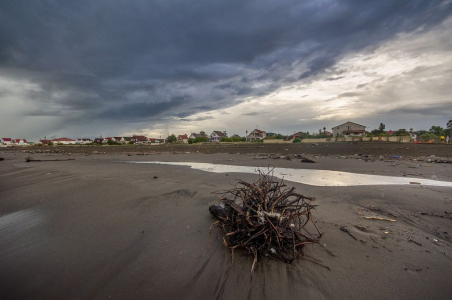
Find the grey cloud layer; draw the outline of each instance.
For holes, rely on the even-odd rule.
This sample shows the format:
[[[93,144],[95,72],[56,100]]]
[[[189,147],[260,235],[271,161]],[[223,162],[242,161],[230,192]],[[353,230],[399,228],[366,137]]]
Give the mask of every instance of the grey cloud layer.
[[[182,1],[21,1],[5,0],[0,3],[0,77],[36,85],[23,95],[30,104],[24,115],[33,116],[65,116],[65,122],[75,124],[104,120],[106,125],[113,119],[124,123],[157,122],[165,117],[176,116],[183,119],[197,113],[236,105],[246,97],[266,95],[284,85],[300,81],[308,82],[319,76],[325,76],[324,80],[333,81],[341,78],[341,70],[333,66],[346,53],[377,45],[403,32],[426,31],[444,21],[451,13],[452,4],[444,1],[363,1],[359,0],[339,1],[214,1],[210,0]]]

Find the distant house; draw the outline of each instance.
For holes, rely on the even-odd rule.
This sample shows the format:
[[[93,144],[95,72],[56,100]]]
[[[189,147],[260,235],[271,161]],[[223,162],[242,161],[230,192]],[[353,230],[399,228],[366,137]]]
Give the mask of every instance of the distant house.
[[[302,132],[299,132],[295,133],[292,135],[291,136],[292,139],[302,139],[303,137],[307,135],[307,133]]]
[[[42,139],[40,140],[39,140],[38,144],[47,145],[49,145],[51,141],[52,140]]]
[[[125,144],[126,142],[124,138],[122,137],[113,137],[114,141],[121,144]]]
[[[2,138],[2,141],[3,145],[11,145],[12,143],[12,139],[10,138]]]
[[[98,144],[102,144],[104,139],[102,138],[95,138],[93,142],[94,143]]]
[[[135,143],[136,144],[145,144],[149,142],[149,139],[148,138],[144,136],[140,136],[134,135],[131,139],[131,141]]]
[[[132,137],[123,137],[125,143],[129,143],[132,139]]]
[[[63,137],[65,138],[56,138],[50,141],[53,142],[55,144],[62,144],[67,145],[72,144],[76,144],[76,140],[69,138]]]
[[[332,133],[334,136],[355,137],[360,136],[364,136],[365,134],[365,130],[366,126],[362,125],[352,122],[348,121],[348,122],[342,124],[334,127],[332,129]]]
[[[234,134],[230,137],[237,138],[241,138],[240,135],[236,134]]]
[[[328,136],[333,136],[333,133],[332,133],[328,131],[326,131],[322,132]]]
[[[188,139],[189,139],[187,135],[186,134],[184,135],[178,135],[177,138],[177,142],[182,143],[188,143]]]
[[[106,137],[108,138],[104,138],[102,141],[102,143],[106,144],[107,143],[109,142],[107,141],[115,141],[113,137]]]
[[[163,144],[165,143],[165,139],[151,138],[148,139],[148,140],[151,144],[156,145]]]
[[[266,132],[258,129],[254,129],[246,138],[247,141],[258,141],[264,139],[266,136]]]
[[[217,131],[213,131],[210,136],[210,141],[215,142],[219,142],[223,137],[227,137],[227,134],[225,132]]]
[[[26,139],[14,139],[13,142],[13,144],[22,146],[23,145],[27,145],[27,143]]]
[[[83,145],[92,143],[94,142],[90,139],[82,138],[78,138],[76,142],[76,144],[80,144]]]
[[[389,130],[385,132],[389,135],[392,135],[396,132],[392,130]]]
[[[201,134],[193,133],[189,136],[189,139],[204,138],[206,138],[206,136]]]

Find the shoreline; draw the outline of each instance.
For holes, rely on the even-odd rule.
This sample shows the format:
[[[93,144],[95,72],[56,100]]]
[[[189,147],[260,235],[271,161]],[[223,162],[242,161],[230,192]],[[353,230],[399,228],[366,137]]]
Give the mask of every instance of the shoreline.
[[[78,299],[130,298],[181,299],[253,299],[272,298],[291,299],[301,296],[319,299],[350,299],[425,298],[448,299],[452,291],[449,280],[450,267],[452,263],[451,220],[452,203],[451,188],[419,186],[368,186],[320,187],[290,182],[300,193],[317,198],[314,220],[324,234],[320,242],[336,256],[334,257],[319,246],[305,247],[305,255],[329,267],[331,271],[306,260],[299,260],[289,265],[265,259],[258,263],[254,275],[250,274],[252,258],[236,251],[233,265],[230,254],[214,231],[209,236],[209,227],[214,221],[207,210],[209,205],[218,203],[218,197],[211,192],[228,189],[240,179],[252,182],[257,175],[240,173],[220,174],[167,165],[113,163],[120,160],[192,161],[219,164],[291,168],[322,169],[401,177],[409,173],[419,173],[419,177],[452,182],[450,164],[437,164],[407,160],[391,162],[377,160],[368,162],[356,158],[337,159],[332,156],[313,157],[317,163],[310,164],[280,159],[255,159],[252,153],[240,154],[166,153],[143,155],[127,153],[94,154],[82,153],[35,153],[14,152],[1,154],[5,159],[0,165],[0,290],[9,299],[44,299],[53,298]],[[28,155],[36,159],[75,158],[70,161],[24,162]],[[378,216],[397,220],[393,222],[365,219],[366,216]],[[357,239],[340,230],[344,225]]]

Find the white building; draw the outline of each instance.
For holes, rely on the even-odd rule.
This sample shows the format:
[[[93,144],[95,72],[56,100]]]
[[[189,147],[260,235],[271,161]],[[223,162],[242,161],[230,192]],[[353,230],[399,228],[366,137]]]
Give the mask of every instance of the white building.
[[[246,138],[247,141],[258,141],[264,139],[266,136],[266,131],[263,131],[258,129],[254,129],[251,133],[250,132]]]
[[[187,144],[185,143],[189,143],[188,142],[189,137],[186,134],[184,135],[178,135],[177,138],[177,142]]]
[[[80,144],[83,145],[92,143],[94,142],[90,139],[88,139],[78,138],[76,142],[76,144]]]
[[[2,138],[1,141],[2,139],[2,144],[5,145],[11,145],[12,143],[12,139],[10,138]]]
[[[117,143],[124,144],[126,143],[126,139],[125,141],[124,137],[113,137],[113,138]]]
[[[56,138],[50,141],[54,144],[61,144],[65,145],[76,144],[77,141],[73,139],[67,138]]]
[[[366,126],[355,123],[349,121],[347,122],[342,124],[334,127],[332,129],[333,136],[355,137],[364,136],[365,134],[365,130]]]
[[[208,139],[206,138],[208,137],[202,134],[192,133],[189,137],[189,139],[204,138]]]
[[[20,145],[18,146],[28,145],[27,142],[27,140],[25,139],[14,139],[13,142],[14,145]]]
[[[210,136],[210,141],[215,142],[219,142],[223,137],[227,137],[227,134],[225,132],[217,131],[213,131]]]

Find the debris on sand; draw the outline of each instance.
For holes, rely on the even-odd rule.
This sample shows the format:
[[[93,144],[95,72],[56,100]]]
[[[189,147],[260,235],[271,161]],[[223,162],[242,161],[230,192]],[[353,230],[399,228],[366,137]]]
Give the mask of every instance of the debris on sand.
[[[436,159],[432,161],[435,163],[443,163],[452,164],[452,160],[444,159]]]
[[[5,159],[2,157],[0,157],[0,161],[3,161]]]
[[[259,155],[254,155],[253,159],[255,160],[272,159],[283,159],[292,161],[296,159],[301,159],[301,162],[311,163],[315,163],[315,161],[305,157],[305,156],[298,154],[293,155],[281,154],[276,154],[272,155],[268,154],[257,154]]]
[[[301,157],[301,162],[310,163],[314,163],[316,162],[312,160],[304,157]]]
[[[303,246],[318,243],[321,235],[312,217],[311,211],[314,207],[311,203],[315,198],[295,193],[295,187],[287,188],[283,180],[275,181],[272,175],[259,172],[259,179],[253,183],[239,181],[235,188],[230,190],[217,192],[220,196],[220,205],[212,205],[209,209],[210,213],[218,220],[211,227],[215,226],[223,236],[223,243],[231,252],[232,257],[236,248],[244,249],[246,253],[254,256],[251,272],[253,272],[257,261],[263,257],[269,257],[278,261],[290,263],[297,258],[309,259],[303,257]],[[308,233],[308,225],[310,230],[316,230],[315,234]],[[309,260],[316,263],[322,265],[315,261]]]
[[[345,232],[350,235],[353,239],[357,240],[357,238],[349,231],[351,230],[348,230],[346,226],[341,226],[339,227],[341,231]]]
[[[422,246],[422,244],[412,239],[411,235],[409,238],[408,236],[408,241],[416,244],[420,246]]]
[[[396,222],[396,220],[392,219],[385,218],[379,217],[375,217],[373,216],[367,217],[366,216],[364,217],[363,218],[371,220],[381,220],[385,221]]]
[[[55,161],[67,161],[76,160],[72,158],[70,159],[59,159],[45,160],[41,160],[33,159],[29,157],[28,157],[24,160],[27,162],[38,162]]]

